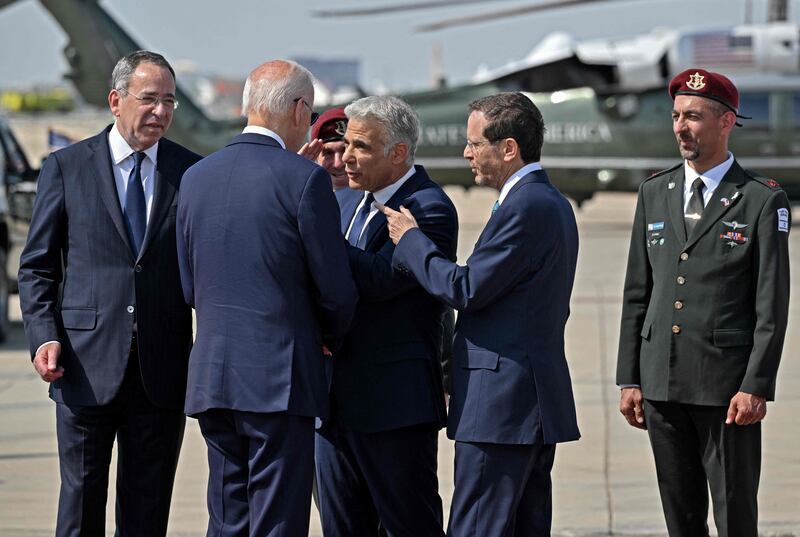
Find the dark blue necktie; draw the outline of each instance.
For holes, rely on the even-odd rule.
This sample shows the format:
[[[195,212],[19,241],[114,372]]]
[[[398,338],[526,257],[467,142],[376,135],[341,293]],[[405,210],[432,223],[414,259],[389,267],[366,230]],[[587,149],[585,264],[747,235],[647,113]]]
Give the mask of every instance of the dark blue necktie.
[[[371,209],[372,202],[374,201],[374,197],[372,193],[368,191],[364,202],[357,214],[352,224],[348,238],[349,243],[354,246],[359,246],[359,240]]]
[[[125,202],[125,210],[124,212],[126,224],[134,255],[138,257],[143,241],[146,229],[147,222],[145,197],[142,182],[141,167],[143,159],[146,155],[142,152],[137,152],[133,154],[134,162],[134,166],[129,176],[127,184]]]

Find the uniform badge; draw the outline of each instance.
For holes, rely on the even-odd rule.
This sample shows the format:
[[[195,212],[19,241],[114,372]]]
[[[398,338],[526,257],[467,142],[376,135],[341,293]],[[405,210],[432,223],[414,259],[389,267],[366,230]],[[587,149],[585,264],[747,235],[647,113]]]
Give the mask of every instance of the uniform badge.
[[[738,229],[743,229],[749,226],[747,225],[749,224],[743,224],[738,222],[734,220],[730,222],[726,221],[722,221],[722,222],[725,226],[733,228],[734,231]]]
[[[767,181],[767,185],[773,188],[777,188],[781,186],[780,185],[778,182],[773,179],[768,179]]]
[[[726,207],[730,206],[731,203],[729,199],[725,197],[724,197],[720,200],[723,206]]]
[[[669,182],[668,185],[667,184],[669,190],[671,190],[675,188],[675,182]]]
[[[335,127],[334,129],[336,133],[340,136],[344,136],[347,126],[347,121],[345,120],[337,120],[335,123]]]
[[[650,231],[658,231],[663,230],[665,226],[663,221],[661,222],[657,222],[648,224],[647,226],[647,230]]]
[[[729,247],[733,248],[740,245],[745,244],[750,239],[742,234],[742,233],[734,231],[729,231],[725,233],[720,235],[720,240],[727,241],[726,243]]]
[[[777,209],[778,225],[778,231],[789,233],[789,210],[785,208],[781,208]]]
[[[699,72],[697,72],[691,75],[690,75],[689,79],[686,84],[689,88],[695,90],[699,90],[703,89],[706,85],[704,81],[704,76],[699,74]]]

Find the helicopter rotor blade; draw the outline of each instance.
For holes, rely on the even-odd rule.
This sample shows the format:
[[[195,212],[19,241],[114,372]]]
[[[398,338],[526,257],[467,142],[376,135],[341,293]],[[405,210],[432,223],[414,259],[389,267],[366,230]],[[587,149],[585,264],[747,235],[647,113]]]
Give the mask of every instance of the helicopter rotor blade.
[[[508,1],[510,0],[429,0],[429,1],[414,3],[392,4],[384,6],[379,6],[360,8],[349,8],[320,10],[312,11],[312,16],[320,18],[343,17],[355,17],[387,14],[392,13],[405,12],[446,7],[456,7],[467,4],[485,4],[489,2]]]
[[[552,0],[532,5],[524,6],[480,14],[457,17],[417,26],[414,30],[421,33],[437,31],[449,28],[479,23],[533,13],[541,11],[545,11],[588,4],[596,4],[602,2],[607,2],[612,0]]]

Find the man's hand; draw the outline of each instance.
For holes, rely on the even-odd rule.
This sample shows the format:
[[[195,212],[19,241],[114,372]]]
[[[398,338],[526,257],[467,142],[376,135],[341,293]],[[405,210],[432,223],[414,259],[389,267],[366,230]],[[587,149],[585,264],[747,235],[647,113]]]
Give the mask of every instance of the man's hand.
[[[759,422],[766,416],[767,410],[766,399],[763,397],[743,392],[739,392],[731,399],[727,415],[726,424],[731,426],[734,422],[738,425],[750,425]]]
[[[375,202],[376,207],[385,215],[387,219],[390,238],[395,245],[399,242],[403,235],[410,229],[418,227],[417,223],[411,212],[401,205],[399,212],[392,209],[378,202]]]
[[[315,162],[322,150],[324,145],[322,139],[313,139],[306,143],[302,146],[297,154],[308,159]]]
[[[52,382],[62,377],[64,373],[64,368],[58,365],[58,359],[60,355],[61,347],[60,343],[56,342],[51,342],[39,348],[33,360],[33,364],[37,372],[45,382]]]
[[[640,388],[631,387],[621,389],[620,404],[620,411],[631,426],[645,430],[647,429],[645,422],[644,414],[642,405],[643,401],[643,396]]]

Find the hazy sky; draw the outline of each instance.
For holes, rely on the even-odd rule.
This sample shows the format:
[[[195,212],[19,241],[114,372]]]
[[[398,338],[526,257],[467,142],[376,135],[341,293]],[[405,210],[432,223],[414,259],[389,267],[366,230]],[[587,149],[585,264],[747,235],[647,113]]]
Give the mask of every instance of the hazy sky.
[[[393,89],[423,88],[430,82],[432,48],[437,44],[441,47],[445,74],[451,82],[466,82],[482,64],[492,68],[527,55],[540,39],[552,31],[566,31],[580,38],[621,37],[643,32],[658,26],[669,27],[737,24],[744,21],[746,0],[630,0],[598,1],[595,5],[567,8],[426,34],[413,33],[415,25],[465,14],[473,14],[537,3],[520,1],[491,2],[459,8],[441,8],[408,14],[348,19],[317,19],[310,14],[315,9],[394,4],[402,0],[356,0],[342,1],[304,0],[100,0],[101,5],[145,48],[161,52],[173,63],[186,59],[196,63],[202,71],[243,78],[256,65],[268,59],[310,55],[325,58],[356,58],[362,61],[362,83],[373,88],[380,82]],[[68,67],[61,53],[67,38],[37,0],[21,0],[0,10],[0,87],[57,82]],[[753,21],[765,21],[767,0],[752,0]],[[790,19],[799,21],[800,0],[790,0]]]

